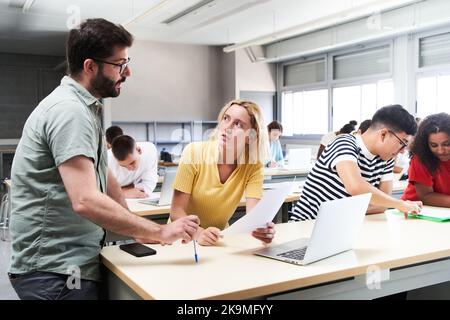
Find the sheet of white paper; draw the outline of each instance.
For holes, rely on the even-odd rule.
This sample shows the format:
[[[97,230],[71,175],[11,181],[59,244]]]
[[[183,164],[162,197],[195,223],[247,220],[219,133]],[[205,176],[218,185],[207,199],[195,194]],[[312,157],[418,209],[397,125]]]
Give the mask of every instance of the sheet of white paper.
[[[420,211],[420,215],[428,217],[443,219],[449,218],[450,216],[450,208],[432,207],[425,206],[421,212]]]
[[[223,235],[237,234],[244,233],[248,233],[258,228],[263,227],[274,218],[285,199],[290,193],[292,189],[292,183],[279,183],[275,189],[265,190],[262,198],[252,210],[226,229],[222,231]]]

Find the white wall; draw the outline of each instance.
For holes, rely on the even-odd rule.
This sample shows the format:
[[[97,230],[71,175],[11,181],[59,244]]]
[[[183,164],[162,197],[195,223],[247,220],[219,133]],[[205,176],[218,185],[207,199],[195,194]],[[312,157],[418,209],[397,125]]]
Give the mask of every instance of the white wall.
[[[244,49],[235,51],[236,59],[236,96],[239,96],[239,91],[251,91],[276,92],[276,65],[262,62],[252,63]]]
[[[136,41],[129,51],[131,62],[130,66],[132,74],[123,85],[121,94],[118,98],[110,99],[111,110],[105,112],[111,112],[111,121],[150,121],[154,120],[163,121],[173,120],[177,121],[190,120],[215,120],[218,111],[225,101],[221,68],[222,64],[223,54],[220,48],[216,47],[161,43],[145,41]]]

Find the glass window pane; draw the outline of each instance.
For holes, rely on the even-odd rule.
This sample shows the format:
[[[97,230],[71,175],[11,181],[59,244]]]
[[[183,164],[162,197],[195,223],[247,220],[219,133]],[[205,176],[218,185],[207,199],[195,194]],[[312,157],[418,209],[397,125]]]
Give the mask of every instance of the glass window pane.
[[[377,108],[377,85],[373,83],[374,84],[370,84],[362,85],[361,90],[362,97],[361,98],[361,118],[355,118],[359,123],[362,121],[366,119],[372,118],[372,117],[375,112]]]
[[[392,80],[385,80],[383,81],[379,81],[377,85],[377,109],[394,103],[394,84]]]
[[[440,34],[422,38],[419,41],[419,48],[420,52],[419,59],[419,67],[426,67],[430,66],[450,64],[450,33],[443,33],[445,34]]]
[[[443,112],[450,113],[450,75],[445,75],[447,76],[440,76],[438,77],[437,86],[437,108],[436,112]]]
[[[361,86],[350,86],[352,87],[333,88],[333,131],[338,131],[340,128],[351,120],[356,120],[361,118],[360,112],[361,98]]]
[[[357,52],[335,56],[333,59],[333,79],[340,79],[353,78],[388,73],[390,70],[390,62],[391,58],[389,45],[380,47],[373,48]]]
[[[324,134],[328,132],[328,90],[315,90],[311,91],[304,91],[304,107],[303,128],[303,134]]]
[[[284,92],[282,96],[282,102],[281,119],[283,127],[283,135],[288,136],[292,136],[293,134],[293,93],[291,92]]]
[[[292,120],[293,122],[294,134],[299,134],[303,133],[303,123],[304,115],[303,108],[304,110],[303,96],[303,92],[295,92],[293,96],[294,96],[293,101],[293,109]]]
[[[283,86],[289,86],[311,84],[325,81],[325,59],[318,60],[300,63],[288,65],[284,66],[283,71],[284,77]]]
[[[426,77],[417,79],[417,117],[423,118],[427,116],[436,112],[437,94],[437,90],[436,77]]]

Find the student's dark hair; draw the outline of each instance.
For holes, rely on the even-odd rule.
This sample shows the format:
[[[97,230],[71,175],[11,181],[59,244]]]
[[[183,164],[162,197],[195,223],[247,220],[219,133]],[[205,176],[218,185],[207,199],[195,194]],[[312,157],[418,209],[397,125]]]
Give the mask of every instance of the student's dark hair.
[[[421,162],[425,165],[429,172],[433,175],[437,172],[439,165],[439,160],[432,152],[429,147],[428,139],[430,134],[435,133],[443,132],[450,136],[450,115],[446,113],[440,113],[431,115],[422,120],[417,133],[414,139],[411,150],[411,154],[417,156]]]
[[[123,135],[123,130],[118,126],[111,126],[106,130],[105,135],[107,143],[112,144],[113,139],[121,135]]]
[[[135,140],[131,137],[127,135],[122,135],[115,138],[112,143],[112,152],[114,156],[118,161],[122,161],[126,159],[128,155],[133,153],[134,152],[135,144]]]
[[[280,130],[281,132],[283,131],[283,127],[281,123],[275,120],[268,124],[268,130],[270,134],[270,131],[275,130]]]
[[[82,23],[79,27],[75,28],[70,31],[66,45],[66,55],[69,75],[78,75],[83,68],[84,61],[87,59],[106,59],[113,55],[115,49],[120,48],[131,47],[133,41],[133,37],[123,26],[112,23],[104,19],[99,18],[97,19],[88,19]]]
[[[414,117],[406,110],[400,105],[391,105],[380,108],[375,114],[372,119],[371,128],[377,128],[381,126],[384,126],[396,133],[404,132],[408,135],[414,135],[417,130],[417,125]]]
[[[348,134],[354,131],[356,127],[358,121],[352,120],[351,121],[343,126],[338,132],[338,134]]]
[[[371,119],[367,119],[362,122],[361,123],[358,129],[358,130],[362,131],[361,132],[362,135],[371,125],[372,120]]]

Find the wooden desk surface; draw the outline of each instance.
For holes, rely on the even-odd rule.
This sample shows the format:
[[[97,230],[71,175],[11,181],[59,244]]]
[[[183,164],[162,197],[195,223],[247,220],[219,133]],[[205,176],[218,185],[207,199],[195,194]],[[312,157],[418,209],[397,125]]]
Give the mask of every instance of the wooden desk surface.
[[[439,223],[416,219],[405,220],[402,216],[389,214],[367,215],[355,249],[306,266],[299,266],[253,255],[252,252],[262,247],[261,243],[249,235],[236,235],[223,238],[216,247],[196,246],[200,261],[197,265],[194,260],[192,243],[184,245],[179,242],[169,246],[152,245],[158,252],[155,256],[136,258],[120,250],[118,246],[104,247],[101,253],[103,264],[144,299],[240,299],[251,298],[273,294],[365,274],[368,269],[375,266],[382,269],[393,268],[450,257],[450,223]],[[315,221],[276,224],[277,235],[273,243],[278,244],[310,235]]]

